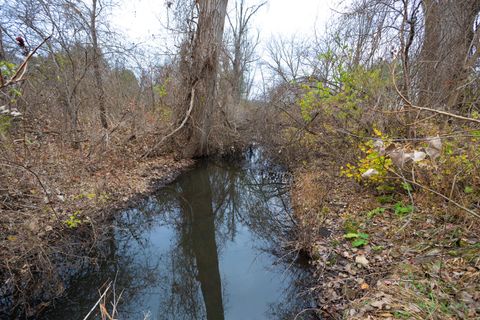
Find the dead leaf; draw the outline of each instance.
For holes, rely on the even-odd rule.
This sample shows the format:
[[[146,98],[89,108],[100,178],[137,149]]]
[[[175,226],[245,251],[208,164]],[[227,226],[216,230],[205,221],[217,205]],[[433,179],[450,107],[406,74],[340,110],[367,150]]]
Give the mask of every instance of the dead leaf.
[[[386,303],[382,300],[378,300],[380,301],[374,301],[370,303],[371,306],[376,308],[378,309],[382,309],[382,308],[385,304]]]
[[[360,255],[355,258],[355,263],[359,264],[364,267],[367,267],[369,263],[369,262],[364,255]]]

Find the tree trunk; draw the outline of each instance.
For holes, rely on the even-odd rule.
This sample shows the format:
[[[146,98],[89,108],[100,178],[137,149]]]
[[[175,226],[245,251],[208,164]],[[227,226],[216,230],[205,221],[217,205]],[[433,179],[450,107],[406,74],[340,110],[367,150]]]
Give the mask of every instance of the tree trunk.
[[[3,43],[3,35],[2,28],[0,25],[0,61],[6,60],[5,59],[5,55]]]
[[[199,14],[198,24],[195,35],[191,44],[192,48],[190,53],[190,57],[183,57],[184,59],[191,59],[191,62],[184,62],[188,68],[183,70],[184,76],[184,86],[189,93],[184,101],[184,105],[180,110],[180,114],[176,117],[178,123],[181,123],[186,114],[184,112],[190,104],[192,98],[193,100],[193,108],[190,116],[183,129],[186,140],[185,147],[183,150],[183,157],[199,157],[206,156],[211,152],[209,149],[209,140],[215,107],[216,97],[216,90],[217,74],[219,54],[222,47],[222,40],[228,0],[202,0],[197,2]],[[194,93],[193,98],[190,92]]]
[[[2,28],[0,25],[0,61],[4,61],[5,59],[5,55],[3,43],[3,35]],[[0,69],[0,85],[3,85],[4,83],[4,79],[2,73]],[[3,106],[5,98],[3,94],[0,97],[0,104],[2,104]],[[0,93],[2,93],[1,91]]]
[[[232,88],[233,102],[236,107],[240,103],[243,83],[244,80],[243,77],[241,42],[241,38],[235,40],[234,59],[233,63]],[[244,35],[239,35],[242,36]]]
[[[97,16],[97,8],[98,0],[92,0],[92,4],[90,32],[91,34],[93,50],[93,63],[94,73],[96,85],[96,97],[100,114],[100,118],[101,122],[103,128],[108,129],[108,124],[106,116],[105,95],[100,65],[102,57],[98,42],[96,22]]]
[[[470,53],[474,30],[475,19],[480,9],[480,0],[423,0],[423,7],[425,20],[423,45],[420,58],[421,65],[420,70],[418,104],[425,107],[449,109],[457,105],[459,96],[459,88],[467,79],[469,71],[465,67],[465,63]]]

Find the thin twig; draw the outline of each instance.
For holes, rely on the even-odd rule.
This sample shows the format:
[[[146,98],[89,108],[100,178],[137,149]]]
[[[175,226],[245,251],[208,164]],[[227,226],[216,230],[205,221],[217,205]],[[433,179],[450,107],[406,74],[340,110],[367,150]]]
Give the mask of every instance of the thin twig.
[[[87,320],[88,318],[93,312],[96,308],[101,302],[102,300],[106,295],[108,291],[109,290],[112,283],[110,282],[107,287],[101,295],[100,297],[95,304],[91,309],[87,315],[83,318],[83,320]]]

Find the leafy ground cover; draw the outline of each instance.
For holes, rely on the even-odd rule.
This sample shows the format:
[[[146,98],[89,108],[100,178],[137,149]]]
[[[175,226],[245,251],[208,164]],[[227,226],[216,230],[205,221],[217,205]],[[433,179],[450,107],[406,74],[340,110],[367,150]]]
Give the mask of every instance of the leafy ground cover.
[[[386,193],[366,188],[338,174],[338,165],[327,166],[319,163],[311,163],[305,168],[297,169],[292,191],[295,213],[299,223],[299,241],[301,248],[308,251],[313,266],[316,285],[312,289],[318,300],[318,312],[326,318],[341,319],[474,319],[480,316],[480,232],[478,223],[447,202],[427,194],[416,194],[413,205],[406,190]],[[327,235],[322,231],[325,227],[329,231]]]

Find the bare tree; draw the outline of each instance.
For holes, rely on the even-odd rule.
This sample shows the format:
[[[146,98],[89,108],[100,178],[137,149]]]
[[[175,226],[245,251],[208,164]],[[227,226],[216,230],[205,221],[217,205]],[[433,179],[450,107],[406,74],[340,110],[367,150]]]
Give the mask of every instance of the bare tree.
[[[183,55],[183,71],[184,77],[182,86],[188,93],[184,101],[184,107],[179,109],[184,116],[177,117],[178,123],[182,126],[186,145],[183,151],[184,156],[202,157],[209,154],[209,139],[213,118],[216,99],[216,93],[218,61],[221,49],[228,0],[206,0],[197,2],[195,7],[198,13],[198,24],[192,38],[188,39],[188,48]]]
[[[265,62],[272,73],[281,79],[280,80],[287,83],[309,75],[311,72],[310,67],[307,63],[310,52],[309,45],[306,39],[299,38],[295,36],[293,36],[289,39],[281,37],[273,38],[267,44],[267,52],[268,58]]]
[[[231,15],[227,15],[228,20],[232,36],[232,48],[228,55],[230,61],[232,66],[231,78],[232,94],[234,104],[238,104],[240,101],[242,93],[244,93],[246,88],[244,88],[246,84],[245,74],[249,65],[255,61],[254,53],[258,44],[258,35],[255,40],[250,37],[250,24],[252,17],[267,3],[265,2],[249,6],[248,5],[246,0],[235,1],[234,17],[232,19]]]
[[[99,14],[101,10],[101,4],[100,0],[92,0],[92,5],[91,10],[89,10],[90,19],[90,23],[89,28],[92,42],[93,50],[93,65],[96,83],[97,97],[98,105],[100,114],[100,118],[103,128],[108,129],[108,124],[106,115],[105,100],[105,95],[103,82],[102,78],[101,69],[102,54],[99,46],[97,32],[97,21]]]
[[[1,25],[0,26],[0,61],[6,60],[5,59],[5,54],[3,42],[3,29]]]

